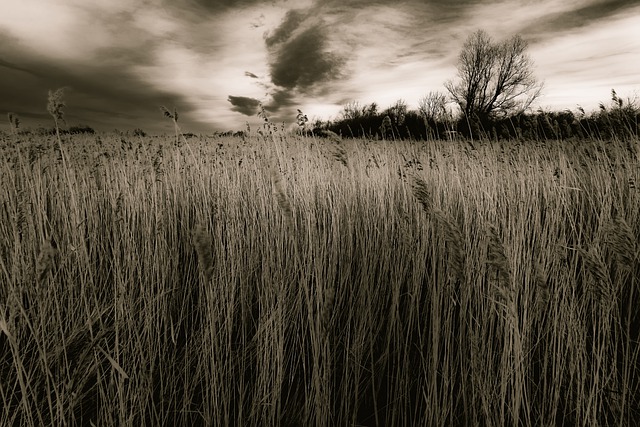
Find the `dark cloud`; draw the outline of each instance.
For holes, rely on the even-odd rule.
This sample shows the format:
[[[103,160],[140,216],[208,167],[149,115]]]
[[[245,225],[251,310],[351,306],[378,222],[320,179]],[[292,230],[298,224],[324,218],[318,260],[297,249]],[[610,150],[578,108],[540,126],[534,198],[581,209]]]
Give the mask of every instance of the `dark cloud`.
[[[302,93],[308,92],[315,84],[328,82],[340,76],[345,61],[337,55],[327,50],[327,41],[326,28],[317,25],[303,31],[282,44],[273,55],[272,61],[270,65],[270,71],[272,82],[276,85],[288,89],[296,89]]]
[[[571,12],[559,15],[556,20],[570,26],[582,26],[590,23],[595,20],[600,20],[618,13],[628,8],[640,6],[638,0],[601,0],[579,8]]]
[[[64,98],[66,103],[65,116],[68,125],[87,124],[97,129],[130,128],[142,127],[148,129],[164,128],[165,124],[161,115],[157,113],[157,107],[162,104],[177,105],[179,110],[184,113],[186,128],[204,128],[203,124],[188,121],[188,101],[181,96],[161,91],[149,85],[120,67],[110,66],[96,66],[75,64],[71,67],[26,58],[21,61],[4,61],[0,67],[0,114],[13,111],[23,118],[24,127],[51,126],[50,118],[46,110],[48,91],[62,87],[66,87]]]
[[[331,48],[330,27],[319,16],[329,16],[320,12],[325,5],[320,2],[313,7],[306,9],[294,9],[288,11],[277,28],[265,34],[264,38],[269,54],[269,71],[271,83],[266,88],[272,100],[264,105],[266,111],[287,117],[291,114],[301,95],[316,95],[327,92],[330,83],[344,74],[347,59]]]
[[[252,116],[256,114],[260,105],[260,101],[254,98],[238,96],[233,96],[229,95],[228,100],[233,106],[230,110],[238,112],[247,116]]]
[[[51,119],[46,110],[48,91],[66,87],[64,98],[66,103],[65,116],[68,125],[86,124],[97,129],[130,128],[142,127],[149,130],[171,127],[157,111],[160,104],[176,105],[183,113],[185,129],[205,129],[206,124],[189,121],[188,100],[182,95],[160,90],[137,73],[131,64],[142,66],[152,63],[155,41],[138,33],[135,42],[125,46],[117,44],[94,49],[85,61],[67,61],[37,54],[37,49],[23,49],[24,43],[20,38],[9,44],[0,43],[0,115],[12,110],[23,118],[23,127],[52,126]],[[0,29],[0,41],[11,39],[10,35]]]
[[[523,31],[526,33],[541,34],[543,38],[550,36],[553,32],[560,32],[586,26],[596,21],[600,21],[628,9],[637,8],[640,4],[637,0],[597,0],[595,1],[570,11],[554,14],[534,23]]]
[[[267,48],[283,42],[289,39],[294,31],[302,24],[306,17],[306,14],[296,9],[292,9],[287,12],[281,23],[273,32],[265,34],[265,41]]]
[[[0,59],[0,67],[15,71],[23,72],[37,76],[38,74],[36,71],[25,68],[7,61]]]
[[[248,77],[250,77],[256,79],[259,77],[253,73],[249,72],[250,71],[245,71],[244,75]]]
[[[272,100],[264,106],[266,111],[273,112],[279,112],[283,108],[287,109],[297,104],[295,100],[295,96],[292,92],[285,90],[276,90],[271,96]]]
[[[210,10],[214,11],[218,11],[222,9],[227,9],[231,8],[244,7],[253,4],[258,3],[262,3],[262,1],[254,0],[190,0],[188,3]]]

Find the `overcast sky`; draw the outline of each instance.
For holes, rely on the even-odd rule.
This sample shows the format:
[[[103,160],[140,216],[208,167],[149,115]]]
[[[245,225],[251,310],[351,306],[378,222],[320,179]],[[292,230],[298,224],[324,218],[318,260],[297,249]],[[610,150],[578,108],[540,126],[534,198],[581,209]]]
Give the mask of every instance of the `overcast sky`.
[[[204,132],[245,128],[245,122],[259,124],[256,114],[260,101],[274,121],[294,122],[297,107],[310,117],[335,118],[344,104],[355,99],[363,104],[376,101],[383,109],[401,97],[414,109],[420,97],[433,90],[444,91],[443,82],[456,76],[455,60],[466,37],[476,29],[484,29],[497,40],[519,33],[530,43],[529,52],[536,65],[535,74],[546,85],[537,106],[547,109],[595,109],[599,101],[608,101],[613,87],[622,98],[637,96],[640,90],[640,0],[523,0],[519,1],[439,0],[369,1],[352,0],[257,1],[247,0],[4,0],[0,13],[0,124],[7,129],[6,112],[16,112],[25,126],[53,125],[46,111],[47,90],[66,86],[66,116],[68,125],[86,124],[101,130],[141,128],[148,131],[173,130],[170,121],[163,118],[158,105],[179,109],[183,131]]]

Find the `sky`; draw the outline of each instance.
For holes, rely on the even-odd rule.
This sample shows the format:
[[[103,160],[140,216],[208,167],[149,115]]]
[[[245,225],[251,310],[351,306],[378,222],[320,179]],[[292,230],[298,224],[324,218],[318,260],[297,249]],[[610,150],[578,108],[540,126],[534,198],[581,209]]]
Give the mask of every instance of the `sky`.
[[[272,121],[294,123],[299,108],[311,119],[336,119],[345,104],[354,100],[364,105],[374,102],[384,109],[400,98],[415,110],[421,97],[432,91],[446,92],[444,82],[456,78],[456,61],[465,39],[475,30],[484,29],[498,42],[519,33],[529,44],[528,52],[535,65],[534,74],[545,86],[534,107],[550,110],[577,109],[578,104],[588,111],[609,100],[612,88],[623,98],[640,97],[640,0],[390,0],[271,0],[20,0],[3,2],[0,20],[0,129],[8,130],[7,112],[19,115],[23,127],[50,127],[54,124],[46,109],[48,91],[65,87],[65,118],[68,126],[87,125],[99,130],[140,128],[148,132],[173,132],[173,124],[159,111],[161,105],[178,110],[182,131],[198,133],[244,129],[262,123],[257,115],[261,104]]]

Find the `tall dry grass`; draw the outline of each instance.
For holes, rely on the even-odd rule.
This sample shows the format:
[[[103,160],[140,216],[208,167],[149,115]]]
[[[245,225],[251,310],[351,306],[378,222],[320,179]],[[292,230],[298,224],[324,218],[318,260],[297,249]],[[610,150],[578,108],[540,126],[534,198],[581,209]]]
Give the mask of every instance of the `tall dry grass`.
[[[632,425],[640,416],[640,309],[636,303],[638,294],[640,217],[638,143],[590,141],[552,145],[484,143],[474,144],[354,141],[335,142],[309,138],[190,139],[188,144],[175,144],[170,139],[70,136],[56,152],[51,139],[4,145],[0,153],[0,309],[0,425],[590,425]],[[63,167],[59,153],[63,148],[67,167]]]

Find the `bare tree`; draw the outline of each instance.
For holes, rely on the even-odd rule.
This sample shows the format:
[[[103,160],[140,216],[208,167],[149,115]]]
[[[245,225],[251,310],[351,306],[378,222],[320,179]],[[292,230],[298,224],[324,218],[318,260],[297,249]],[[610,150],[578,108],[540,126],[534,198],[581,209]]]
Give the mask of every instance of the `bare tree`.
[[[418,103],[420,115],[426,120],[437,121],[443,119],[446,114],[446,104],[447,102],[446,95],[438,91],[431,91],[426,95],[419,99]]]
[[[344,105],[341,114],[343,120],[355,120],[359,119],[363,117],[369,117],[376,116],[378,112],[378,105],[374,102],[368,105],[363,105],[356,101],[351,101]]]
[[[446,95],[438,91],[432,91],[420,98],[418,102],[419,112],[423,119],[427,135],[436,138],[440,138],[440,133],[438,128],[439,124],[445,124],[447,121],[447,108],[446,110],[447,99]]]
[[[533,62],[526,52],[527,42],[517,35],[503,42],[494,42],[484,30],[478,30],[468,37],[458,58],[458,81],[447,81],[445,86],[466,117],[481,120],[495,116],[506,116],[525,111],[541,93],[542,86],[533,75]]]
[[[352,101],[345,104],[342,109],[341,114],[343,120],[355,120],[361,118],[363,114],[364,107],[357,101]]]
[[[368,117],[375,117],[378,113],[378,107],[377,103],[373,102],[372,103],[363,107],[363,114]]]
[[[408,107],[406,102],[402,99],[398,99],[397,101],[383,112],[383,114],[388,115],[392,121],[393,125],[400,126],[404,125],[406,116],[408,111]]]

